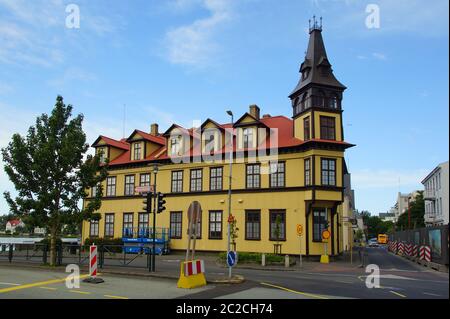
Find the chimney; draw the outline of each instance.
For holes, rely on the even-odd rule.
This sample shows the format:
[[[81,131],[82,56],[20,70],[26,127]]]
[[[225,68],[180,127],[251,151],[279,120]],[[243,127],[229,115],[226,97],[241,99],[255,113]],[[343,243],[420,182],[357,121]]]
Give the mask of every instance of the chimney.
[[[271,115],[269,114],[264,114],[262,118],[264,119],[267,118],[271,118]]]
[[[260,108],[256,105],[250,105],[249,108],[249,113],[258,120],[260,119]]]
[[[159,134],[158,129],[158,125],[157,123],[153,123],[152,125],[151,123],[151,129],[150,134],[156,136]]]

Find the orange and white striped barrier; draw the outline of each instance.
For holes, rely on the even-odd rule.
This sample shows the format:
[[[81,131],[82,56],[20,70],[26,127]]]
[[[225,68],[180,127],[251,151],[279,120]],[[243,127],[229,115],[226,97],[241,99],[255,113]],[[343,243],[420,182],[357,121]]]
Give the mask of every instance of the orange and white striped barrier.
[[[419,252],[419,258],[420,260],[424,260],[430,262],[431,262],[431,248],[428,246],[421,246]]]

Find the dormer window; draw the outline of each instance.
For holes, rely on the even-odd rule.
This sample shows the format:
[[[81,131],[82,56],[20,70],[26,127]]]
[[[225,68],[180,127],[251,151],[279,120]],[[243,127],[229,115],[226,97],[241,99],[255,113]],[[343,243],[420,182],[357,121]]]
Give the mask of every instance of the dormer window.
[[[140,160],[141,158],[141,143],[134,143],[133,146],[134,151],[133,156],[134,154],[134,160]]]
[[[171,154],[174,155],[179,155],[179,153],[181,149],[181,136],[178,136],[171,138]]]
[[[248,148],[253,147],[253,130],[250,128],[244,128],[243,131],[243,146],[244,148]]]
[[[105,162],[106,164],[107,156],[107,149],[104,147],[102,147],[97,149],[97,154],[99,157],[100,163],[104,164]]]
[[[214,152],[215,150],[215,134],[214,130],[210,131],[205,131],[204,136],[205,134],[205,150],[211,152],[211,151]]]

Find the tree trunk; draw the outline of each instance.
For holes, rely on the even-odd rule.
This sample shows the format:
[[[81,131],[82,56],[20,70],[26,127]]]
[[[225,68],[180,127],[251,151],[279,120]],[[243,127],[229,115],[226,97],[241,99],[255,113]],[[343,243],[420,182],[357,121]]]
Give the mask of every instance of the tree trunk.
[[[51,230],[50,245],[50,264],[51,266],[55,266],[56,264],[56,230],[53,226]]]

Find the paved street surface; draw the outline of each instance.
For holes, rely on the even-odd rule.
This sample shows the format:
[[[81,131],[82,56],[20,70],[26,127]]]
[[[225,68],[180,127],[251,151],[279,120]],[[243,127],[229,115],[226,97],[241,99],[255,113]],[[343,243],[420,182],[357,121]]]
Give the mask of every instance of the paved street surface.
[[[107,268],[102,276],[106,282],[96,285],[81,283],[80,289],[66,289],[64,282],[65,274],[60,271],[14,267],[4,263],[0,265],[0,298],[117,298],[166,298],[195,299],[199,298],[238,299],[319,299],[351,298],[378,299],[449,299],[449,278],[447,273],[442,273],[425,268],[401,257],[389,254],[383,246],[378,248],[367,248],[366,264],[377,264],[381,269],[380,289],[367,289],[365,282],[367,274],[364,268],[358,267],[360,263],[356,255],[352,265],[347,260],[324,264],[313,262],[306,262],[301,270],[297,266],[288,270],[281,268],[272,271],[257,269],[234,268],[233,272],[246,278],[245,283],[232,285],[210,284],[206,287],[191,290],[177,289],[175,279],[169,279],[150,277],[122,276],[107,274]],[[181,255],[169,255],[159,260],[157,270],[161,273],[176,276]],[[207,279],[224,278],[227,270],[213,262],[211,257],[207,264]],[[135,269],[123,268],[122,272],[132,271],[136,273],[148,274],[145,269]]]

